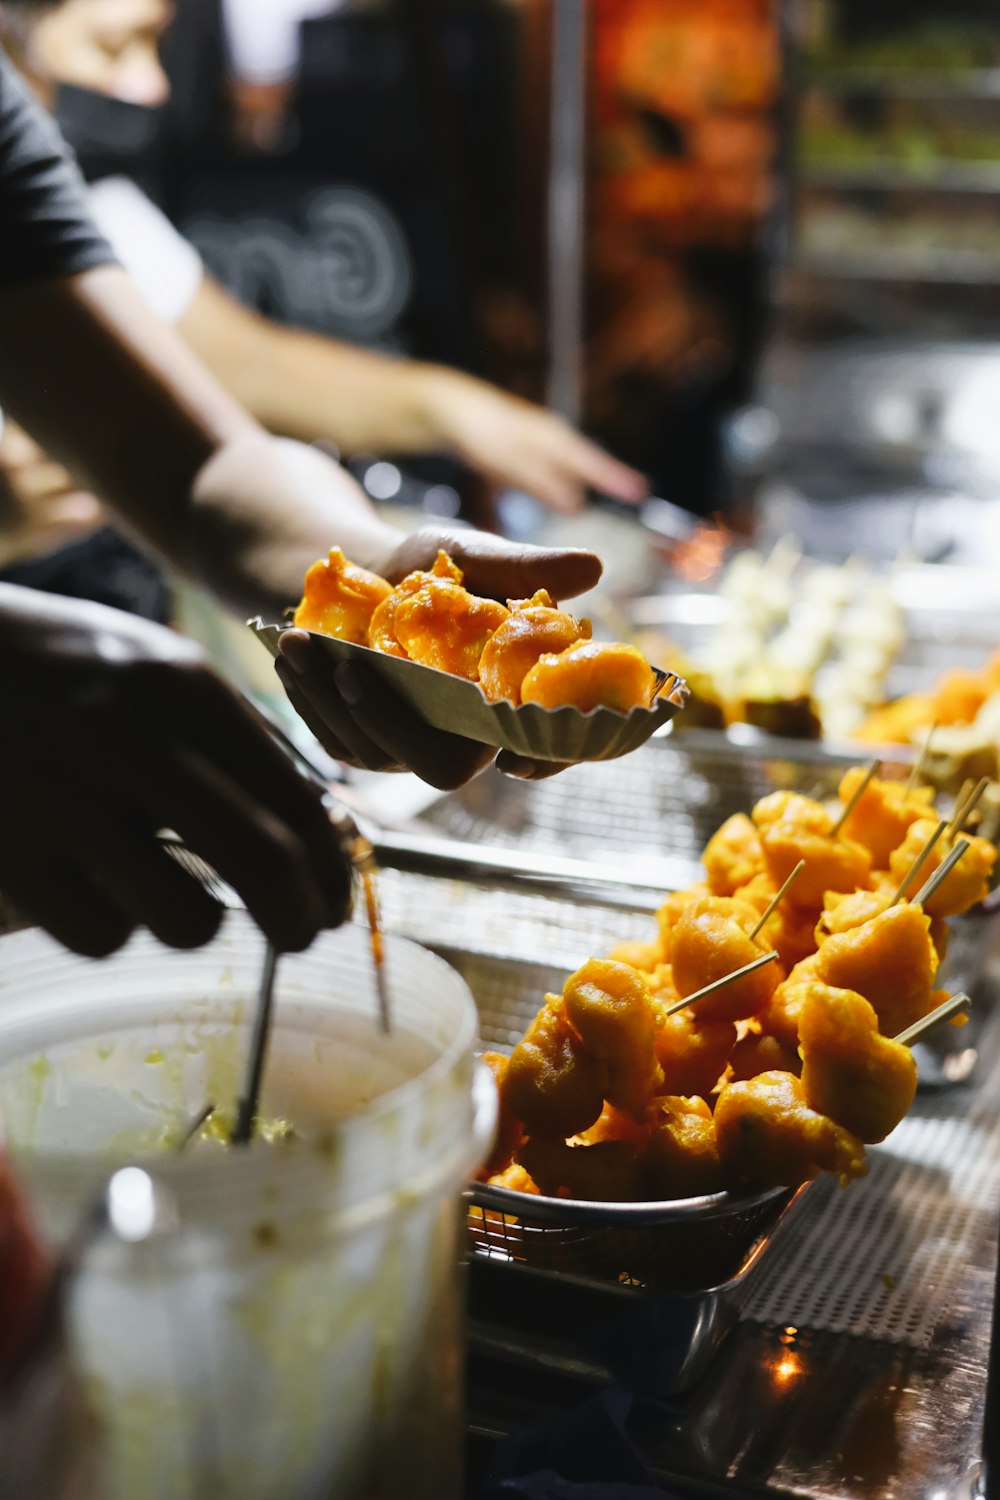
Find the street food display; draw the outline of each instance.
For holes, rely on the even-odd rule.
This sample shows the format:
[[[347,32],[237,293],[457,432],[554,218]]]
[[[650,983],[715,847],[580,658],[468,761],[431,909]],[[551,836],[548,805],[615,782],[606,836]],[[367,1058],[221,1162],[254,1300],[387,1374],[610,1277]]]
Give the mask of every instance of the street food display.
[[[963,798],[949,823],[935,820],[931,789],[880,778],[875,764],[845,773],[834,810],[806,796],[777,791],[723,823],[704,849],[705,880],[664,900],[650,941],[621,943],[607,958],[591,958],[545,1001],[509,1058],[490,1054],[501,1100],[501,1126],[483,1180],[532,1194],[608,1202],[684,1198],[739,1187],[793,1186],[828,1171],[846,1184],[866,1171],[864,1146],[883,1140],[913,1104],[918,1074],[909,1043],[952,1007],[935,982],[947,940],[946,919],[965,913],[985,896],[998,854],[992,842],[963,830],[975,799]]]
[[[561,610],[543,589],[527,600],[500,602],[474,595],[463,586],[463,574],[446,552],[440,550],[431,570],[413,572],[395,586],[348,561],[336,547],[307,571],[303,598],[294,613],[294,625],[478,683],[488,701],[556,708],[572,704],[586,714],[603,707],[625,714],[638,707],[650,707],[658,692],[658,677],[641,652],[631,645],[592,641],[590,623]]]

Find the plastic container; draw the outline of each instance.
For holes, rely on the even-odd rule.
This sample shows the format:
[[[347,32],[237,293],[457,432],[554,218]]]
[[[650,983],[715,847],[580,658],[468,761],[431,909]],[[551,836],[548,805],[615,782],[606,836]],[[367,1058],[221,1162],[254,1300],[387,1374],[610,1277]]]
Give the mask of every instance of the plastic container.
[[[216,942],[195,953],[168,952],[144,933],[102,964],[78,959],[34,931],[0,940],[0,1127],[44,1229],[56,1244],[74,1227],[113,1168],[128,1160],[147,1167],[176,1208],[176,1228],[142,1245],[103,1241],[89,1256],[72,1295],[68,1318],[77,1362],[104,1432],[104,1465],[97,1500],[366,1500],[406,1494],[408,1500],[452,1500],[460,1494],[462,1287],[458,1263],[463,1213],[460,1192],[489,1145],[495,1107],[494,1088],[474,1064],[476,1010],[464,981],[439,958],[402,939],[388,939],[386,960],[393,1003],[394,1033],[380,1035],[367,934],[353,927],[323,936],[307,954],[282,958],[262,1114],[290,1121],[302,1138],[238,1151],[199,1141],[182,1156],[172,1149],[184,1125],[206,1100],[228,1105],[238,1093],[262,953],[261,938],[243,913],[230,913]]]

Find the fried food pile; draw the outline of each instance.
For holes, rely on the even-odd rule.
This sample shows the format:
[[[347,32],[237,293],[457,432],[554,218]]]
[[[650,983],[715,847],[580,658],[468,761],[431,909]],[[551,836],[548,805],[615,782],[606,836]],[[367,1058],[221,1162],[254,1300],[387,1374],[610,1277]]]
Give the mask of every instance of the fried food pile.
[[[724,822],[704,850],[705,881],[668,897],[658,912],[655,939],[621,944],[608,958],[587,960],[543,1006],[510,1056],[486,1054],[500,1088],[501,1120],[495,1148],[481,1175],[491,1183],[533,1193],[609,1202],[682,1198],[743,1186],[795,1186],[826,1170],[846,1184],[866,1171],[864,1145],[884,1140],[913,1103],[918,1073],[909,1047],[892,1039],[947,998],[934,984],[947,941],[946,918],[965,912],[984,896],[998,851],[985,839],[969,836],[969,847],[922,907],[910,900],[947,855],[947,837],[926,853],[927,836],[937,831],[930,792],[849,770],[838,789],[843,809],[861,792],[841,827],[818,801],[788,792],[774,793]],[[769,960],[703,997],[703,988],[762,958]],[[919,878],[901,898],[896,890],[922,852]],[[782,884],[801,861],[802,867],[775,906]]]
[[[431,667],[476,682],[490,702],[536,703],[547,709],[572,705],[586,713],[604,706],[627,714],[632,708],[651,705],[657,691],[657,677],[641,652],[631,645],[592,641],[590,623],[560,609],[544,589],[529,598],[502,603],[472,594],[463,586],[463,574],[446,552],[440,550],[431,571],[411,573],[396,586],[347,560],[337,547],[307,571],[303,598],[294,613],[294,625]]]

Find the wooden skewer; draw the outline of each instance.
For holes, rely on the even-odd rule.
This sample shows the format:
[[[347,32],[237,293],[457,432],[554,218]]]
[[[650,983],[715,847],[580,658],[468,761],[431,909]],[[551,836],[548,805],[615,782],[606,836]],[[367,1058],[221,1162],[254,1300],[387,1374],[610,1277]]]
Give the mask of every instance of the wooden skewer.
[[[967,994],[959,993],[944,1001],[933,1010],[900,1032],[894,1039],[897,1043],[910,1046],[916,1041],[924,1038],[928,1032],[967,1008],[971,1003]]]
[[[775,952],[770,952],[726,975],[667,1007],[663,1012],[664,1016],[668,1017],[682,1010],[740,978],[777,959],[779,955]]]
[[[839,838],[843,826],[848,818],[860,801],[862,796],[877,773],[881,762],[876,759],[868,763],[865,774],[863,778],[842,811],[831,832],[832,839]]]
[[[932,895],[969,848],[969,843],[968,839],[962,839],[953,849],[947,857],[931,875],[910,903],[914,905],[923,905]]]
[[[911,770],[904,792],[904,800],[909,797],[914,788],[917,781],[921,774],[930,750],[932,739],[938,727],[938,721],[934,721],[931,725],[924,740],[919,756]]]
[[[974,778],[966,778],[963,782],[960,789],[955,798],[952,810],[952,814],[948,821],[949,837],[952,837],[952,825],[958,827],[958,818],[962,807],[974,789],[976,784]]]
[[[953,839],[966,823],[989,785],[989,777],[983,777],[962,805],[956,808],[949,826],[949,837]]]
[[[780,902],[805,867],[806,861],[802,858],[788,876],[768,905],[749,934],[751,940],[755,939],[761,930],[771,917]]]
[[[900,883],[889,904],[891,906],[897,904],[915,877],[923,866],[947,827],[946,821],[942,820],[938,825],[936,830],[926,842]]]

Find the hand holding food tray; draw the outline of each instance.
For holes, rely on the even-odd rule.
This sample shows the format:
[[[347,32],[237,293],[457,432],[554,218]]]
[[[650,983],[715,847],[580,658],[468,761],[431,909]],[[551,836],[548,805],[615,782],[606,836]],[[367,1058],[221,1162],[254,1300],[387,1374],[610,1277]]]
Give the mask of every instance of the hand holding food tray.
[[[330,660],[331,673],[340,662],[360,662],[371,669],[432,727],[527,757],[559,763],[616,758],[638,747],[677,712],[685,700],[685,685],[677,675],[651,667],[634,647],[590,640],[590,624],[558,608],[545,590],[506,605],[468,593],[456,564],[442,551],[431,570],[408,575],[397,588],[346,561],[336,548],[308,572],[305,593],[290,626],[251,621],[251,626],[276,658],[282,633],[289,629],[308,630]]]

